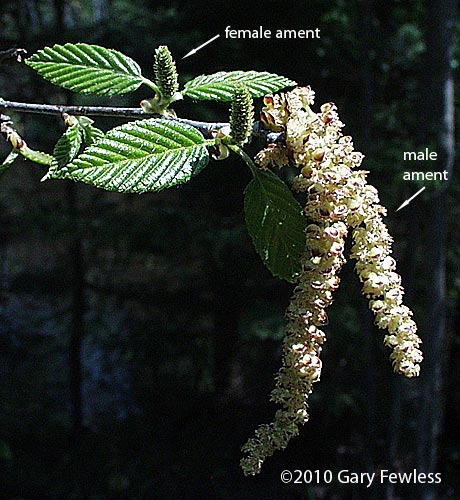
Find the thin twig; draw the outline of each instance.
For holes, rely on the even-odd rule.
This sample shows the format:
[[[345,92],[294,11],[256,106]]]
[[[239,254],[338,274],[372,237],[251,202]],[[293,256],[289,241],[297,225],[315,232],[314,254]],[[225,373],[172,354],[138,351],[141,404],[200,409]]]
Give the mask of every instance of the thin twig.
[[[0,110],[8,110],[18,112],[47,115],[61,115],[65,113],[78,116],[98,116],[128,118],[145,118],[159,116],[155,114],[146,112],[141,107],[137,108],[112,107],[100,106],[73,106],[42,104],[36,104],[7,101],[0,98]],[[223,122],[205,122],[176,117],[168,117],[168,119],[175,120],[185,123],[199,130],[204,134],[208,136],[214,131],[218,130],[225,127],[229,127],[229,123]],[[269,142],[277,142],[282,139],[281,134],[268,131],[261,128],[259,122],[255,122],[253,135],[257,137],[263,138]]]
[[[146,112],[141,108],[106,107],[104,106],[74,106],[24,103],[4,100],[0,98],[0,109],[7,110],[13,110],[17,112],[22,112],[35,114],[58,115],[65,113],[81,116],[103,116],[114,117],[137,118],[141,116],[149,116],[153,114]]]
[[[14,59],[18,62],[22,62],[24,57],[27,53],[28,52],[24,49],[14,48],[3,51],[0,51],[0,64],[2,64],[8,60]]]

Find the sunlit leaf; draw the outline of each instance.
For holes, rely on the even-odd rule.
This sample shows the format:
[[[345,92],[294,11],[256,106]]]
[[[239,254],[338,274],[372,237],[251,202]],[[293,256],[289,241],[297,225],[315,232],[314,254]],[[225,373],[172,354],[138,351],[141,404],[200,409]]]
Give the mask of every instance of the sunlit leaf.
[[[232,72],[220,72],[213,74],[200,76],[186,83],[184,89],[183,94],[193,99],[203,100],[226,101],[231,101],[234,89],[239,85],[244,84],[254,98],[261,97],[269,93],[274,92],[286,87],[296,85],[296,82],[275,74],[271,74],[266,72],[246,71],[234,71]]]
[[[84,150],[82,154],[66,167],[56,170],[51,169],[47,177],[54,178],[67,178],[77,180],[101,188],[112,191],[141,193],[151,191],[156,191],[186,182],[205,167],[209,159],[207,145],[214,142],[206,140],[200,132],[191,126],[171,120],[163,119],[148,119],[128,123],[110,130],[100,141]]]
[[[145,80],[141,74],[141,70],[138,64],[130,58],[115,50],[93,45],[81,43],[73,44],[68,43],[64,45],[57,44],[52,47],[47,47],[39,51],[25,61],[30,66],[46,79],[55,84],[67,89],[84,94],[108,95],[121,94],[135,91]]]

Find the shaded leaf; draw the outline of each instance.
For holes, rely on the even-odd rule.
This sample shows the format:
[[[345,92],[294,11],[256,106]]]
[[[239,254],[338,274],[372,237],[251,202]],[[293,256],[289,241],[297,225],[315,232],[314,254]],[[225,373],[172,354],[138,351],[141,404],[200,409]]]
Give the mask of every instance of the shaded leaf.
[[[254,178],[247,187],[245,193],[244,207],[247,226],[257,252],[271,273],[288,281],[294,281],[301,269],[300,259],[305,247],[305,233],[306,221],[300,204],[296,201],[288,187],[273,172],[253,169]]]
[[[0,177],[9,169],[19,155],[19,151],[17,149],[13,149],[8,155],[5,159],[0,165]]]
[[[75,159],[80,149],[82,143],[83,135],[82,129],[79,124],[75,124],[67,129],[57,142],[53,152],[53,157],[52,168],[61,168],[63,167]]]

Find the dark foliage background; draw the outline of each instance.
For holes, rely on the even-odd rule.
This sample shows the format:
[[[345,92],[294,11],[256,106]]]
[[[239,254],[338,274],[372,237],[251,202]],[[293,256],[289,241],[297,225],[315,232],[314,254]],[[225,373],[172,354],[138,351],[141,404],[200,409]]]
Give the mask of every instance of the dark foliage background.
[[[39,183],[45,170],[22,160],[0,180],[0,497],[11,500],[258,499],[460,499],[459,366],[459,213],[458,152],[449,186],[439,195],[430,190],[398,214],[394,209],[419,187],[401,180],[404,169],[445,170],[452,158],[454,131],[444,133],[458,104],[458,21],[453,0],[364,0],[231,2],[127,0],[2,0],[0,8],[0,51],[17,45],[32,53],[43,46],[65,41],[94,43],[121,50],[150,72],[155,47],[166,43],[177,58],[182,79],[226,69],[251,69],[277,72],[316,89],[318,104],[334,100],[357,147],[367,155],[365,167],[389,211],[387,222],[396,241],[395,251],[410,305],[415,309],[427,355],[420,380],[403,380],[392,373],[388,359],[349,262],[342,274],[342,284],[330,313],[329,339],[323,353],[324,373],[311,398],[311,421],[287,450],[269,459],[259,477],[245,479],[239,469],[240,447],[260,422],[269,422],[276,409],[267,401],[280,360],[284,312],[292,287],[271,277],[256,255],[244,226],[242,194],[251,174],[238,159],[214,163],[188,185],[156,194],[121,195],[61,181]],[[357,485],[282,485],[279,476],[282,469],[374,471],[380,470],[442,472],[442,485],[377,485],[370,489]],[[144,88],[129,96],[99,99],[71,95],[45,82],[23,65],[0,66],[0,96],[26,102],[137,104],[147,96]],[[321,29],[321,40],[219,40],[182,62],[182,55],[229,26],[241,28]],[[13,115],[16,125],[31,146],[50,151],[62,131],[62,121],[52,117]],[[207,120],[226,120],[228,106],[178,103],[178,115]],[[427,148],[439,151],[439,162],[410,165],[402,161],[402,152]],[[106,119],[96,123],[106,130],[120,121]],[[9,152],[1,143],[2,158]]]

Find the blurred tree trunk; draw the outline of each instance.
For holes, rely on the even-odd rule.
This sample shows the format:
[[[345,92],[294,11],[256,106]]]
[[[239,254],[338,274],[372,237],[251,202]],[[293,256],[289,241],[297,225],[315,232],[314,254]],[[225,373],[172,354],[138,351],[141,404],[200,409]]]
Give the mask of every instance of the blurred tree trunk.
[[[366,156],[371,156],[373,148],[373,127],[372,118],[374,114],[374,87],[375,83],[373,62],[375,56],[369,48],[373,46],[372,39],[375,34],[375,17],[373,0],[363,0],[362,5],[362,16],[360,16],[359,39],[362,56],[362,66],[361,73],[362,77],[361,142],[360,149],[365,152]],[[360,317],[362,334],[364,338],[364,353],[366,361],[364,390],[366,405],[366,418],[367,422],[366,429],[365,449],[363,459],[366,472],[374,470],[376,457],[376,445],[378,430],[376,426],[377,419],[376,406],[375,340],[374,336],[373,317],[365,302],[360,300]],[[377,492],[376,488],[368,491],[369,500],[375,499]]]
[[[235,352],[238,341],[238,327],[240,312],[240,308],[239,289],[234,286],[232,276],[229,276],[222,268],[214,276],[213,281],[214,285],[215,317],[214,336],[213,340],[214,344],[214,381],[216,393],[220,402],[224,401],[227,396],[227,391],[231,383],[232,366],[235,361]]]
[[[426,284],[425,295],[426,316],[422,333],[425,351],[425,361],[422,367],[422,402],[418,425],[418,471],[423,472],[436,472],[438,466],[439,440],[442,431],[444,412],[444,374],[447,355],[446,312],[446,279],[447,199],[444,187],[432,195],[425,208],[425,228],[424,239],[426,259],[423,270]],[[432,146],[438,154],[437,170],[447,170],[451,179],[454,157],[454,83],[453,74],[454,30],[457,2],[453,0],[427,0],[426,63],[426,99],[423,103],[428,120],[420,126],[426,126],[426,146]],[[434,500],[437,496],[436,485],[426,485],[421,488],[420,500]]]
[[[59,30],[61,30],[65,28],[65,0],[53,0],[55,12],[56,26]],[[58,31],[57,37],[61,36],[62,35],[62,31]]]
[[[83,450],[84,443],[83,436],[83,403],[82,388],[83,382],[82,347],[85,335],[85,323],[84,319],[86,306],[85,295],[85,268],[82,239],[81,239],[79,226],[77,185],[70,181],[65,185],[68,215],[68,220],[71,227],[69,250],[69,256],[70,264],[69,268],[71,293],[71,319],[68,357],[69,363],[69,377],[71,412],[71,450],[73,473],[75,480],[75,487],[79,499],[86,500],[89,496],[89,485],[87,480],[86,461]]]
[[[84,283],[84,261],[83,256],[82,241],[79,235],[78,222],[78,215],[76,185],[72,183],[66,184],[66,191],[69,216],[69,220],[73,227],[73,232],[71,239],[69,253],[71,269],[71,324],[69,348],[69,360],[70,386],[72,417],[72,441],[74,446],[77,446],[82,433],[83,419],[82,385],[83,381],[82,364],[82,345],[84,337],[84,316],[85,312]]]
[[[71,405],[71,412],[72,431],[71,438],[73,447],[77,448],[81,434],[83,423],[82,384],[83,380],[81,355],[84,335],[84,314],[85,310],[84,291],[84,267],[82,247],[82,243],[78,227],[78,209],[77,188],[74,183],[69,182],[65,187],[69,224],[71,228],[69,253],[70,263],[71,297],[71,322],[69,348],[69,378]],[[66,28],[65,17],[65,0],[54,0],[56,40],[62,39]],[[67,95],[67,104],[71,97]]]
[[[71,449],[75,486],[78,496],[82,500],[89,498],[88,489],[89,485],[86,476],[85,458],[83,454],[83,402],[82,391],[83,379],[82,356],[82,346],[85,335],[85,323],[84,319],[86,306],[85,301],[85,267],[82,241],[79,226],[78,189],[77,185],[70,181],[65,186],[68,219],[70,228],[69,257],[70,263],[69,267],[71,302],[71,320],[68,358],[69,362],[69,379],[71,418]],[[66,10],[66,0],[54,0],[56,36],[56,42],[64,41],[66,26],[65,18]],[[66,93],[66,101],[68,104],[71,98],[69,93]]]

